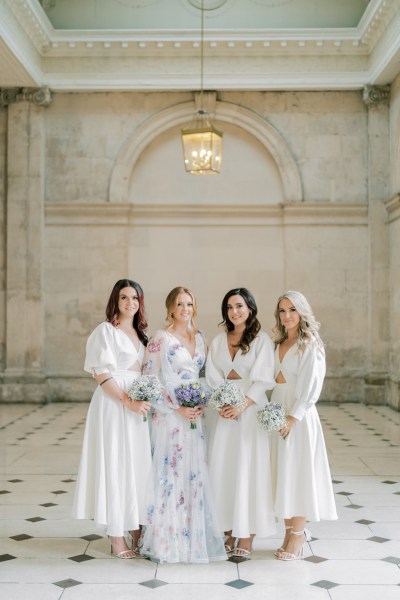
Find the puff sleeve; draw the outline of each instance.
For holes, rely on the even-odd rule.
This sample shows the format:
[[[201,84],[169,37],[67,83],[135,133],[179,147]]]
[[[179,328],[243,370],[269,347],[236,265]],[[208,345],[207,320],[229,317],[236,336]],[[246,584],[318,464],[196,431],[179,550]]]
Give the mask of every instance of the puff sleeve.
[[[267,400],[266,395],[266,391],[274,388],[276,384],[274,377],[274,346],[270,337],[265,332],[261,332],[253,342],[255,345],[255,358],[249,374],[249,378],[252,383],[245,394],[254,401],[257,405],[258,410],[264,407]]]
[[[103,322],[95,328],[87,340],[86,349],[86,354],[84,366],[84,370],[88,372],[93,376],[114,371],[116,370],[117,360],[113,330],[111,323]]]
[[[292,416],[301,421],[307,410],[318,401],[322,388],[326,371],[325,353],[323,348],[319,347],[315,341],[306,348],[300,360],[299,369],[295,390],[295,402],[291,411]]]

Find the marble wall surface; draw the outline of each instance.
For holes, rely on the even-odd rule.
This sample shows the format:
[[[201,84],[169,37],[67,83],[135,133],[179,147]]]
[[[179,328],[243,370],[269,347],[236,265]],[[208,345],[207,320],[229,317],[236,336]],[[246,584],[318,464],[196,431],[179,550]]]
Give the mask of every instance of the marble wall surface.
[[[86,338],[95,325],[104,318],[104,309],[112,284],[122,276],[137,279],[145,289],[151,332],[163,324],[165,295],[177,284],[192,287],[199,301],[198,323],[209,339],[218,331],[220,299],[228,289],[242,284],[252,290],[258,302],[263,329],[270,333],[276,299],[285,289],[299,289],[308,297],[322,326],[322,334],[327,346],[328,374],[322,398],[335,402],[350,401],[399,405],[398,383],[400,372],[398,345],[400,277],[398,181],[391,156],[399,157],[398,140],[389,134],[399,124],[400,88],[398,81],[391,104],[365,105],[361,92],[222,92],[215,105],[215,122],[224,132],[223,170],[217,177],[195,178],[184,172],[179,131],[195,110],[190,93],[55,93],[50,106],[43,108],[24,100],[0,110],[0,171],[6,184],[0,188],[0,204],[4,205],[0,265],[4,265],[0,302],[1,379],[0,394],[1,401],[88,400],[94,383],[82,371]]]

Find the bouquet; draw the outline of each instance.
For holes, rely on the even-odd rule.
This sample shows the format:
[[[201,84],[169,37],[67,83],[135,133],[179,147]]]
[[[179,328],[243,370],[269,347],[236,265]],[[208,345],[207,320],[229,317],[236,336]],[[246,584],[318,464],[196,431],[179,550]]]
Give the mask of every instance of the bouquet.
[[[127,394],[131,401],[148,401],[153,403],[159,401],[163,394],[163,389],[158,379],[155,375],[143,375],[143,374],[133,381],[132,385]],[[147,421],[147,417],[143,416],[143,422]]]
[[[208,401],[210,395],[208,391],[204,389],[198,381],[193,381],[186,383],[182,383],[174,390],[176,399],[180,406],[189,407],[195,407],[204,406]],[[190,429],[196,429],[196,423],[191,423]]]
[[[231,405],[242,411],[246,405],[247,401],[244,392],[232,381],[226,381],[213,390],[210,399],[210,406],[219,411],[223,406]]]
[[[286,413],[285,409],[282,405],[273,402],[269,402],[263,409],[257,413],[257,419],[259,424],[264,431],[269,432],[274,431],[278,431],[286,425]]]

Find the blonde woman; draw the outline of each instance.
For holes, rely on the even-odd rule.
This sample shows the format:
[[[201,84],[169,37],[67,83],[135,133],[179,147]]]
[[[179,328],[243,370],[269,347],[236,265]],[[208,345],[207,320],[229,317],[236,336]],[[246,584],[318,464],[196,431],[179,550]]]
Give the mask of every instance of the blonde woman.
[[[306,521],[332,520],[337,518],[330,473],[323,433],[315,404],[320,396],[326,371],[324,347],[318,332],[319,326],[305,297],[299,291],[288,291],[279,298],[275,312],[276,324],[275,329],[275,379],[277,384],[273,392],[271,400],[285,406],[288,414],[286,426],[277,433],[272,434],[272,444],[275,472],[275,505],[276,515],[285,521],[285,536],[282,546],[274,553],[279,560],[291,561],[302,557],[307,534],[305,527]]]
[[[175,562],[198,563],[226,559],[223,539],[217,526],[211,499],[206,460],[202,418],[204,408],[180,406],[175,391],[181,383],[199,382],[199,373],[206,360],[206,347],[202,334],[195,326],[196,304],[194,294],[186,287],[176,287],[166,297],[167,325],[165,329],[157,331],[147,346],[144,368],[144,373],[157,375],[164,388],[164,398],[154,406],[151,425],[152,433],[154,489],[155,500],[148,508],[147,528],[143,537],[142,553],[162,562]]]

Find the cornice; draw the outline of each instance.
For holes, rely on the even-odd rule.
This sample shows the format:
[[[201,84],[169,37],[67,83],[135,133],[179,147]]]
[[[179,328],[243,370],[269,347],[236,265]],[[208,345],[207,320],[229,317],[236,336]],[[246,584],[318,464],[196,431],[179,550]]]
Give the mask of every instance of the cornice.
[[[341,29],[215,30],[204,32],[204,53],[206,61],[205,86],[220,89],[280,89],[361,89],[365,84],[387,83],[396,67],[396,54],[399,43],[395,33],[400,25],[400,0],[371,0],[358,27]],[[200,48],[199,30],[90,30],[68,31],[55,30],[37,0],[2,0],[8,15],[14,14],[16,38],[7,34],[8,22],[4,24],[4,39],[38,85],[47,85],[55,90],[75,91],[84,90],[163,90],[168,89],[191,90],[199,88],[197,73]],[[139,73],[126,74],[131,61],[143,66]],[[28,41],[37,54],[34,61],[27,45]],[[119,68],[109,68],[113,61],[119,61]],[[283,68],[272,67],[274,60],[280,62]],[[379,80],[382,69],[386,75]]]
[[[55,203],[47,202],[45,208],[45,226],[83,226],[87,227],[92,226],[205,226],[282,226],[368,226],[368,207],[364,205],[302,203],[292,203],[263,206],[255,205],[230,206],[222,205],[157,205],[104,203],[100,204],[66,203]]]

